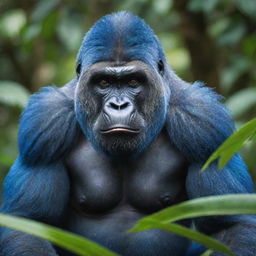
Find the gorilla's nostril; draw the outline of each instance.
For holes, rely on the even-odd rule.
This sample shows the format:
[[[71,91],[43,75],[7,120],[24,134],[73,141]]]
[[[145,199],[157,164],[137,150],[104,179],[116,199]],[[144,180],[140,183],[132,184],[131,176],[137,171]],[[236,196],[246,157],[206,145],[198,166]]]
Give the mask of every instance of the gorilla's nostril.
[[[129,106],[129,103],[127,102],[125,103],[120,105],[120,110],[124,109]]]
[[[125,103],[118,104],[111,102],[110,101],[109,106],[113,109],[118,110],[122,110],[128,107],[129,106],[129,102],[125,102]]]
[[[110,107],[116,110],[119,110],[120,108],[120,106],[119,105],[112,102],[110,102]]]

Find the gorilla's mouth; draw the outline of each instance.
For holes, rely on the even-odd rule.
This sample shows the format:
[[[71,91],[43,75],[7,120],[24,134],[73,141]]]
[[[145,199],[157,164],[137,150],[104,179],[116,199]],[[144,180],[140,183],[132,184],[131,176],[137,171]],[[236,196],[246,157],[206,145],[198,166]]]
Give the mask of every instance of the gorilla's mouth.
[[[113,128],[103,129],[102,128],[101,133],[104,134],[114,134],[118,133],[125,134],[138,134],[140,132],[139,129],[135,129],[128,127],[111,127]]]

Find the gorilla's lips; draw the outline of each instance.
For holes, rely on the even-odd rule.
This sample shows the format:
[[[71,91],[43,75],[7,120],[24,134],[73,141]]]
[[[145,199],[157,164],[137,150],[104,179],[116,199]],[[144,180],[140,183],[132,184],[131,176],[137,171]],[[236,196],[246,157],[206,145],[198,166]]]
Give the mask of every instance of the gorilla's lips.
[[[135,129],[128,127],[112,127],[114,128],[105,129],[101,130],[101,133],[104,134],[112,134],[117,133],[121,134],[119,133],[133,134],[137,134],[139,133],[139,129]]]

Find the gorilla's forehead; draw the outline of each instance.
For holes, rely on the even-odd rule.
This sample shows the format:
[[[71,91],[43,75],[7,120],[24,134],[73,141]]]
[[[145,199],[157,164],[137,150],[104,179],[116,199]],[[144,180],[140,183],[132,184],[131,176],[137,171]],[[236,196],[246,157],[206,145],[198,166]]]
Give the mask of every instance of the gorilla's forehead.
[[[106,70],[115,72],[128,71],[126,72],[137,70],[138,68],[141,69],[148,69],[150,68],[149,65],[141,61],[137,60],[135,61],[130,61],[126,62],[122,61],[103,61],[93,64],[90,68],[91,70],[96,69],[106,69]]]
[[[126,12],[119,12],[104,17],[97,22],[86,35],[84,39],[78,55],[78,62],[84,66],[89,66],[97,62],[104,61],[124,61],[141,60],[153,66],[160,58],[164,58],[162,49],[157,38],[152,30],[143,20],[138,17]]]
[[[112,74],[116,76],[123,75],[136,72],[140,72],[145,74],[145,75],[149,76],[156,73],[149,65],[141,61],[120,62],[102,61],[104,62],[99,62],[92,65],[83,73],[82,78],[87,80],[90,75],[104,72],[110,74]]]

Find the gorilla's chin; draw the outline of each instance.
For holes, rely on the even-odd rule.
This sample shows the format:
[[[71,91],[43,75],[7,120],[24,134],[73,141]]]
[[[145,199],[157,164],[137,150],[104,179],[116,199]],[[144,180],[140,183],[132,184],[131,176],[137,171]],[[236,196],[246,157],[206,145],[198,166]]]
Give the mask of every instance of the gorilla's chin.
[[[110,133],[99,136],[101,137],[99,145],[103,152],[105,152],[108,156],[113,157],[119,157],[123,156],[128,158],[131,157],[138,152],[140,147],[141,141],[141,135],[138,133],[134,133],[123,131],[119,131],[121,132]]]

